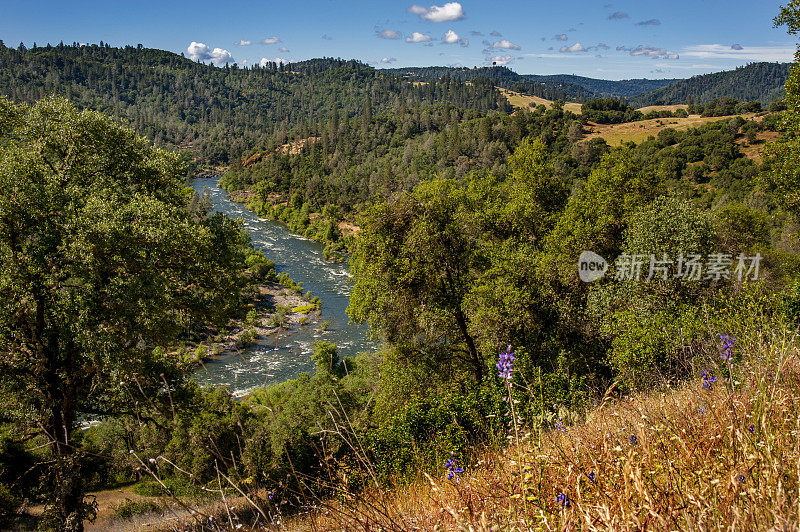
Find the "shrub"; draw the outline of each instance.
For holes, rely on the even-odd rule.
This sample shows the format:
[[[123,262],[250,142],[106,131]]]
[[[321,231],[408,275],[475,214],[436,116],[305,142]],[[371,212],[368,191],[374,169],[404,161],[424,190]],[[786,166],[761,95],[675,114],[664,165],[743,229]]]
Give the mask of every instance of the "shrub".
[[[127,498],[125,502],[113,508],[118,519],[124,520],[128,520],[137,515],[148,513],[163,513],[163,509],[157,503],[150,501],[134,501]]]

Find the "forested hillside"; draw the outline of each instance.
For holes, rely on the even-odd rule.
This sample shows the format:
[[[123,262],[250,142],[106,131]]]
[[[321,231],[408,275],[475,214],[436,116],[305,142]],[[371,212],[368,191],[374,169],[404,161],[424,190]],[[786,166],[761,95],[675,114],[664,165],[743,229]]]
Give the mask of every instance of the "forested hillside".
[[[664,87],[678,80],[674,79],[633,79],[616,81],[597,79],[573,75],[536,75],[530,74],[524,76],[535,82],[554,83],[552,82],[575,84],[599,96],[608,97],[630,97]]]
[[[761,62],[747,65],[731,71],[695,76],[689,79],[676,81],[668,86],[630,98],[630,102],[635,108],[651,105],[696,103],[705,104],[717,98],[728,97],[744,101],[760,101],[765,106],[775,100],[783,97],[785,83],[789,75],[790,64]]]
[[[224,164],[257,146],[284,144],[287,138],[308,136],[305,132],[319,121],[336,115],[344,119],[388,110],[409,102],[417,104],[447,103],[481,111],[510,109],[506,101],[491,84],[478,81],[469,85],[456,78],[417,85],[376,70],[360,62],[331,59],[314,60],[292,65],[271,64],[249,68],[219,68],[195,62],[170,52],[136,47],[114,48],[107,45],[60,45],[28,49],[0,47],[0,93],[16,101],[32,102],[50,94],[64,96],[82,107],[101,111],[129,123],[141,134],[166,147],[191,147],[203,161]]]
[[[534,79],[530,76],[523,76],[504,66],[493,66],[491,67],[462,68],[450,67],[412,67],[388,69],[383,70],[404,77],[411,80],[426,81],[438,80],[447,77],[455,78],[469,81],[482,78],[490,79],[496,86],[511,90],[528,94],[550,100],[559,100],[580,101],[597,96],[594,92],[574,83],[555,79],[547,79],[543,76]]]

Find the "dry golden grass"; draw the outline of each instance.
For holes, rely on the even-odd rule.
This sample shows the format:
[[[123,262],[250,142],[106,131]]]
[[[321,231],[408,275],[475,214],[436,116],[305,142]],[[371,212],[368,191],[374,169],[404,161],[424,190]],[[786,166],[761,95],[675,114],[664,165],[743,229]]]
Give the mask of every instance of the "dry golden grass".
[[[699,377],[678,389],[618,399],[605,398],[583,423],[544,433],[522,435],[524,442],[500,452],[487,452],[475,463],[467,465],[459,483],[447,480],[444,472],[437,478],[422,476],[415,482],[389,491],[376,490],[356,496],[345,493],[335,502],[323,505],[314,515],[285,521],[286,530],[737,530],[797,530],[800,513],[800,355],[793,332],[766,333],[756,340],[746,340],[762,354],[753,354],[748,368],[734,369],[732,382],[722,378],[727,369],[714,369],[718,380],[711,390],[702,388]]]
[[[533,106],[544,105],[547,107],[552,107],[553,101],[534,96],[525,95],[512,91],[498,87],[498,90],[504,95],[512,106],[523,109],[531,109],[531,103]],[[564,109],[577,114],[581,114],[581,104],[569,102],[564,104]]]
[[[699,127],[705,124],[722,120],[727,120],[731,117],[702,117],[698,115],[692,115],[687,118],[666,118],[645,120],[620,124],[614,124],[602,125],[590,123],[587,128],[590,132],[586,138],[603,137],[609,145],[617,146],[625,142],[631,142],[640,143],[646,140],[650,136],[657,136],[660,131],[667,128],[671,128],[681,131]],[[754,118],[756,114],[743,114],[742,118],[749,119]]]
[[[677,104],[675,105],[656,105],[643,107],[638,109],[640,111],[645,114],[651,111],[668,111],[673,112],[679,109],[683,109],[688,110],[688,104]]]
[[[740,146],[741,151],[745,156],[755,160],[758,164],[763,161],[766,147],[779,138],[779,134],[777,132],[769,131],[765,131],[757,133],[757,138],[758,142],[755,144],[750,144],[743,138],[736,141]]]

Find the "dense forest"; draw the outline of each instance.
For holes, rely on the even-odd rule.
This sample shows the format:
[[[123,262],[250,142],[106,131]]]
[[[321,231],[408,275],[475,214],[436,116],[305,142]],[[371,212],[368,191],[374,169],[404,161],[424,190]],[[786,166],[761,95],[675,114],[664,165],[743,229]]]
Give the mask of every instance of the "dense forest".
[[[540,79],[533,79],[529,76],[523,76],[504,66],[463,68],[453,67],[412,67],[388,69],[381,70],[415,81],[422,81],[426,82],[438,80],[446,76],[467,81],[479,79],[490,79],[495,86],[551,100],[562,100],[579,101],[596,96],[593,92],[577,84],[558,80]]]
[[[597,79],[573,75],[529,75],[524,76],[536,82],[552,82],[569,83],[580,86],[598,96],[608,97],[625,98],[634,96],[659,89],[679,80],[675,79],[632,79],[616,81]]]
[[[791,64],[759,62],[740,67],[735,70],[697,76],[684,80],[679,80],[665,87],[645,93],[629,97],[630,103],[635,107],[654,105],[695,103],[704,104],[721,97],[727,97],[745,101],[759,101],[765,106],[773,101],[783,97],[784,85],[788,78]]]
[[[81,107],[100,111],[124,121],[160,146],[192,149],[202,162],[226,164],[256,147],[282,144],[292,137],[303,138],[309,136],[306,132],[319,121],[335,116],[345,119],[382,112],[414,102],[427,104],[444,103],[482,111],[510,109],[506,101],[491,84],[480,82],[469,84],[454,78],[447,78],[424,85],[415,85],[396,77],[382,73],[360,62],[331,59],[312,60],[290,65],[272,64],[247,68],[219,68],[195,62],[173,53],[136,47],[114,48],[107,45],[77,46],[60,44],[28,49],[0,46],[0,93],[18,101],[32,102],[51,94],[66,97]]]

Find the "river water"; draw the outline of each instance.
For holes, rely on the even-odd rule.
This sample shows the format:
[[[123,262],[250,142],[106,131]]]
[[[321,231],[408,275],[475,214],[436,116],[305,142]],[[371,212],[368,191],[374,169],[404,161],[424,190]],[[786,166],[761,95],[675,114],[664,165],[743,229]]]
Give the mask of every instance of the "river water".
[[[326,341],[338,345],[340,356],[353,356],[361,352],[375,349],[375,345],[368,340],[366,324],[360,327],[350,323],[345,311],[349,301],[350,287],[348,266],[344,263],[329,263],[323,259],[323,245],[294,234],[284,225],[260,218],[240,204],[230,200],[225,192],[217,187],[217,177],[192,180],[192,187],[200,193],[206,188],[213,202],[213,209],[234,218],[241,218],[251,237],[254,247],[263,251],[267,258],[276,262],[277,272],[287,272],[294,281],[303,283],[303,292],[310,291],[322,301],[322,321],[330,321],[330,327],[324,331],[318,331],[318,325],[298,326],[293,330],[266,339],[237,354],[229,354],[207,362],[193,376],[202,385],[227,385],[235,395],[242,395],[261,385],[280,382],[296,377],[301,371],[313,371],[312,351],[315,341]]]

